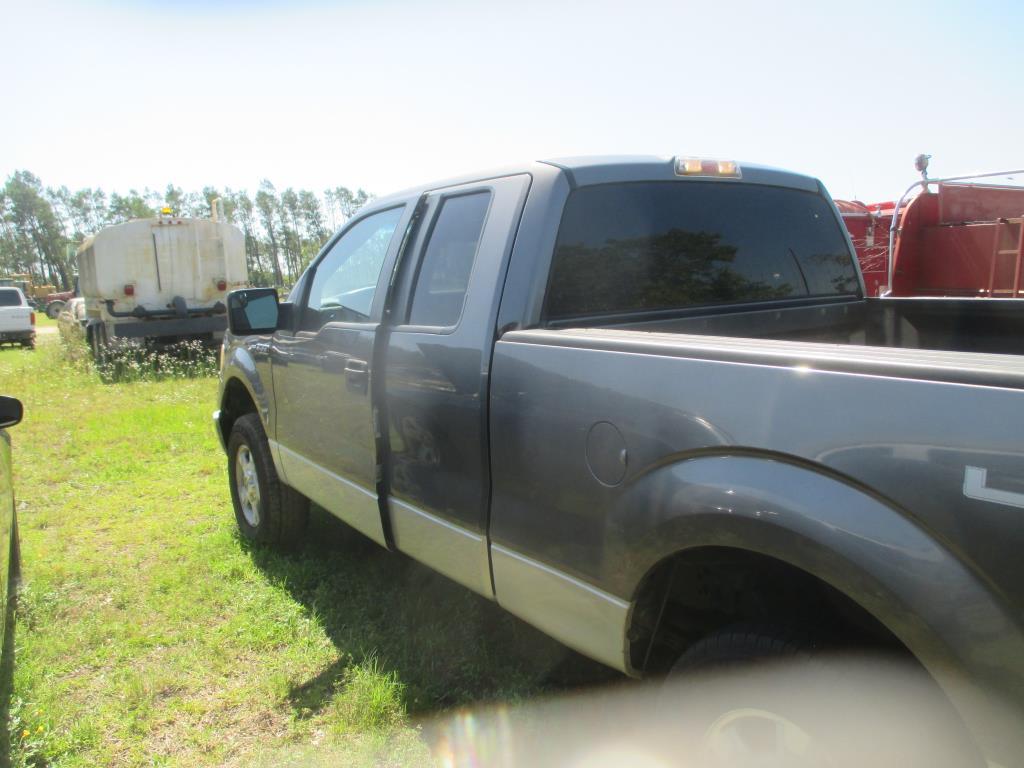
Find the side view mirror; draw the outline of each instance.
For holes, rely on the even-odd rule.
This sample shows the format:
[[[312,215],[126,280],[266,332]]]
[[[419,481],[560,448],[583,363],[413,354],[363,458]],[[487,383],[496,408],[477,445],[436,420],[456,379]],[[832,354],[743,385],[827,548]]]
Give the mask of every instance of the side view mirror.
[[[0,396],[0,428],[5,428],[12,427],[20,423],[23,417],[23,406],[20,400],[16,398],[7,396]]]
[[[273,333],[277,329],[280,318],[280,309],[276,288],[251,288],[232,291],[227,295],[228,313],[228,328],[233,335],[261,334]]]

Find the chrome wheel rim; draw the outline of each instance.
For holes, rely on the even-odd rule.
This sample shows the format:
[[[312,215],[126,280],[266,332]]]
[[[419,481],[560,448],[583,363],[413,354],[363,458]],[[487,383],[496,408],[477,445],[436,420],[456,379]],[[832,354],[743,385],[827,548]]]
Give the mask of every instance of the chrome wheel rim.
[[[717,767],[738,766],[762,768],[796,768],[806,766],[830,766],[834,764],[823,745],[790,720],[776,713],[760,709],[745,708],[729,711],[718,718],[705,732],[702,745],[704,765]]]
[[[235,474],[237,494],[245,521],[254,528],[258,526],[260,521],[260,493],[254,458],[248,446],[243,444],[239,448],[236,455],[236,470]]]

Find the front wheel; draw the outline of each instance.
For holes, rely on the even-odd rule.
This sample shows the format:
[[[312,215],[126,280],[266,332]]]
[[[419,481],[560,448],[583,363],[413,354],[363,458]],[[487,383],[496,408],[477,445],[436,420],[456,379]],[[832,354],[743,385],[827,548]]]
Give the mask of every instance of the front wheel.
[[[65,302],[60,300],[55,300],[46,305],[45,313],[49,319],[57,319],[57,318],[65,306]]]
[[[272,459],[267,439],[258,415],[251,413],[240,417],[234,422],[228,442],[228,470],[232,500],[239,531],[247,540],[288,548],[294,547],[301,541],[308,518],[309,500],[278,479]]]

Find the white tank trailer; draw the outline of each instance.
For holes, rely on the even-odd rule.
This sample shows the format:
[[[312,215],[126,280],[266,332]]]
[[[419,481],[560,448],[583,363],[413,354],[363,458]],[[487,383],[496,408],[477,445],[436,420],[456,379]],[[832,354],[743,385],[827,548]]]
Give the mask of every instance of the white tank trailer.
[[[132,339],[159,347],[186,340],[199,340],[210,345],[220,344],[226,326],[226,293],[248,285],[244,236],[238,228],[219,221],[215,209],[211,220],[164,216],[107,227],[85,241],[78,250],[79,288],[87,313],[86,336],[97,358],[112,339]]]

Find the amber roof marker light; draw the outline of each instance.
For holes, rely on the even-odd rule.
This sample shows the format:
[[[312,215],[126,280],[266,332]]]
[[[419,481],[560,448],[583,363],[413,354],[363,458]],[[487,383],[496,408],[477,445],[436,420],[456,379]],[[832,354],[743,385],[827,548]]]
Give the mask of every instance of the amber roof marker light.
[[[681,176],[740,178],[742,177],[740,166],[736,161],[728,160],[707,159],[691,157],[677,157],[674,161],[674,167],[676,175]]]

